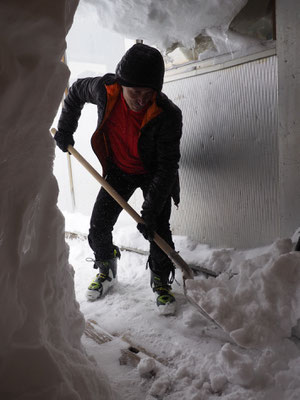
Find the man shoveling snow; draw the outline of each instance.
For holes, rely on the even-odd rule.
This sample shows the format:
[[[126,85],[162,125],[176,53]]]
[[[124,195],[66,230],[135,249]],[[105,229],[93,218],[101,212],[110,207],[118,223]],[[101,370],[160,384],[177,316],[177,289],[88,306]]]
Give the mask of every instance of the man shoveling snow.
[[[97,104],[98,111],[98,126],[91,140],[92,146],[103,168],[103,177],[127,202],[137,188],[142,188],[144,199],[141,214],[145,223],[137,226],[146,239],[150,240],[150,254],[148,262],[151,273],[151,286],[156,296],[156,301],[159,311],[164,314],[173,314],[175,310],[175,298],[171,291],[171,285],[174,279],[175,269],[172,262],[153,240],[155,231],[174,249],[169,222],[171,211],[171,198],[177,206],[179,202],[178,164],[180,157],[180,140],[182,133],[182,115],[180,110],[161,92],[164,74],[164,61],[159,51],[149,46],[139,43],[129,49],[118,64],[115,74],[107,74],[102,77],[79,79],[72,85],[66,98],[55,136],[56,143],[63,151],[68,152],[68,146],[74,144],[73,134],[76,130],[81,111],[85,103]],[[99,272],[87,291],[88,299],[95,300],[103,296],[114,282],[117,274],[117,260],[120,255],[117,247],[113,245],[112,232],[122,208],[102,187],[95,202],[91,218],[88,241],[95,255],[94,266]]]

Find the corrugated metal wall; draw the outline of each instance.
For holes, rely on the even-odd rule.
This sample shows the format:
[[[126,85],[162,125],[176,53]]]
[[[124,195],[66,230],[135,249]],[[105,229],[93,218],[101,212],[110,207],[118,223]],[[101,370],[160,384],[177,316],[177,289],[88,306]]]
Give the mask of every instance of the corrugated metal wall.
[[[217,71],[166,83],[163,90],[182,110],[184,119],[184,130],[181,148],[182,156],[180,166],[181,192],[181,203],[178,211],[173,211],[171,223],[175,234],[187,235],[199,241],[210,245],[242,248],[260,246],[269,243],[279,235],[279,193],[277,105],[277,58],[273,56]]]

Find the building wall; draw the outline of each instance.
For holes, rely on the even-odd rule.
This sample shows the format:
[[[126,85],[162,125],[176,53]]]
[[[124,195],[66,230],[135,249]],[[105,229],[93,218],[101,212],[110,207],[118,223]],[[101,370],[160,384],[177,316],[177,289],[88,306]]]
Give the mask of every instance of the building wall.
[[[277,104],[277,58],[273,56],[208,73],[166,83],[163,91],[182,109],[184,126],[181,150],[182,156],[180,164],[181,194],[181,203],[178,211],[174,210],[171,223],[175,234],[187,235],[201,242],[215,246],[238,247],[254,247],[267,244],[279,235],[279,202]]]
[[[280,193],[280,229],[281,235],[288,235],[300,226],[300,114],[300,26],[299,22],[300,10],[300,2],[296,0],[276,1],[277,29],[277,44],[278,70],[278,127],[279,149],[279,171]]]

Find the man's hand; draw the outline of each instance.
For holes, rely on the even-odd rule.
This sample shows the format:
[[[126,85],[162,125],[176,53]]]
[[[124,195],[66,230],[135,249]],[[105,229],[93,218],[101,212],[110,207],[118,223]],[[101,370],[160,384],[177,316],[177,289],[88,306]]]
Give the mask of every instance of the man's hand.
[[[142,210],[142,217],[145,223],[139,223],[137,224],[137,228],[142,234],[146,240],[152,241],[154,238],[154,234],[156,229],[156,225],[155,216],[152,215],[144,212]]]
[[[74,143],[73,135],[70,133],[63,133],[59,131],[57,131],[54,136],[54,138],[58,147],[64,152],[68,152],[68,147],[69,145],[73,146],[75,142]]]

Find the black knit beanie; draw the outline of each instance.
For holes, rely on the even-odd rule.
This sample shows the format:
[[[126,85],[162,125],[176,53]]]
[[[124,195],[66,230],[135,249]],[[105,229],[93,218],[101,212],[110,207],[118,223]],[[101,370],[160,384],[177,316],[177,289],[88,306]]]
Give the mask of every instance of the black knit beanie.
[[[162,88],[163,84],[164,73],[165,71],[163,58],[160,52],[156,49],[145,44],[137,43],[130,48],[121,59],[116,68],[116,77],[119,84],[130,87],[148,87],[160,92]]]

